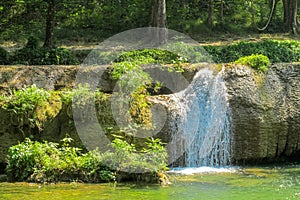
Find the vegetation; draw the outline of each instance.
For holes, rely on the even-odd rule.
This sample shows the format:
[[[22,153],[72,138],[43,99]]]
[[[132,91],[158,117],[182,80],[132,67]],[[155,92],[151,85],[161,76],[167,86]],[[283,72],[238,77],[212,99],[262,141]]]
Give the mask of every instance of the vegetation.
[[[300,42],[293,40],[282,40],[284,41],[277,40],[273,40],[267,39],[269,40],[264,40],[257,42],[239,42],[231,45],[217,46],[204,46],[205,50],[211,55],[213,60],[218,63],[228,63],[233,62],[238,59],[245,56],[249,56],[253,54],[262,54],[268,57],[272,63],[289,62],[298,62],[300,58]]]
[[[110,181],[114,179],[114,174],[100,162],[95,152],[89,152],[83,155],[79,148],[73,147],[70,146],[71,138],[64,138],[61,145],[56,143],[46,142],[41,143],[36,141],[34,142],[27,138],[24,142],[10,148],[8,158],[7,173],[11,180],[18,181],[50,182],[65,181],[74,181],[79,180],[87,182],[97,182]]]
[[[25,142],[10,148],[9,152],[7,172],[13,180],[26,180],[43,182],[80,180],[86,182],[114,181],[119,172],[155,173],[166,169],[167,155],[160,140],[151,138],[147,142],[144,148],[135,144],[124,137],[116,136],[124,134],[133,138],[138,134],[138,128],[152,129],[151,105],[148,100],[151,91],[159,90],[163,83],[154,83],[150,76],[142,70],[143,65],[160,64],[171,71],[183,72],[182,67],[184,63],[210,62],[243,64],[263,72],[267,71],[270,63],[287,62],[300,62],[300,42],[293,40],[264,40],[256,42],[240,42],[228,45],[206,45],[190,46],[179,42],[168,46],[168,50],[144,49],[129,51],[116,56],[113,52],[97,52],[89,49],[75,52],[59,47],[69,43],[86,42],[98,42],[123,31],[139,27],[149,27],[170,28],[197,38],[222,34],[225,39],[234,35],[253,33],[299,33],[297,1],[293,0],[236,0],[175,0],[171,1],[161,0],[124,0],[120,1],[86,0],[60,0],[2,0],[0,4],[0,43],[16,42],[22,46],[12,51],[0,47],[0,65],[12,64],[35,65],[76,65],[81,63],[87,55],[95,54],[99,62],[94,64],[111,64],[110,78],[116,82],[116,89],[111,97],[119,115],[123,117],[128,127],[112,128],[115,135],[112,144],[113,151],[104,153],[96,151],[86,152],[70,145],[71,139],[66,137],[60,145],[56,143],[32,141],[36,133],[42,134],[44,122],[55,117],[66,106],[83,107],[87,104],[96,102],[98,107],[106,103],[105,95],[98,91],[91,91],[88,86],[78,86],[76,90],[48,91],[32,85],[0,96],[1,109],[8,113],[11,121],[16,120],[16,130],[22,134]],[[153,42],[157,41],[159,45],[165,45],[167,32],[156,32]]]
[[[185,45],[181,43],[176,43],[168,47],[169,51],[157,49],[144,49],[125,52],[118,56],[114,61],[113,66],[115,70],[112,74],[113,79],[118,79],[122,70],[133,70],[137,65],[154,64],[161,64],[166,65],[171,64],[176,71],[182,72],[182,64],[186,63],[209,62],[211,60],[217,63],[228,63],[233,62],[241,57],[248,56],[255,54],[262,54],[267,56],[272,63],[289,62],[298,62],[300,59],[300,42],[293,40],[282,40],[267,39],[255,42],[239,42],[228,45],[213,45],[195,46]],[[3,64],[14,64],[37,65],[78,64],[91,52],[85,50],[74,53],[66,49],[61,48],[49,49],[39,46],[39,41],[34,37],[29,37],[25,47],[14,52],[10,53],[0,47],[0,62]],[[101,63],[106,63],[112,60],[116,56],[106,53],[98,57],[101,57]]]
[[[101,161],[107,165],[111,169],[118,171],[133,173],[140,173],[151,172],[156,173],[154,172],[165,171],[167,168],[167,153],[164,147],[162,142],[158,139],[149,138],[146,142],[146,147],[139,151],[137,151],[134,144],[130,144],[124,140],[124,138],[120,136],[115,136],[112,145],[114,152],[108,152],[104,153],[101,157]]]
[[[8,63],[8,52],[4,49],[0,47],[0,65],[4,65]]]
[[[235,64],[240,64],[248,66],[253,68],[254,69],[258,69],[256,70],[261,71],[265,72],[268,71],[268,66],[270,65],[270,61],[269,61],[268,57],[265,56],[261,54],[252,54],[252,55],[244,57],[239,58],[236,62],[235,60]]]
[[[182,58],[178,55],[169,51],[156,49],[145,49],[141,50],[135,50],[123,53],[117,58],[115,62],[134,62],[139,61],[143,63],[144,64],[148,64],[146,63],[153,64],[157,63],[164,64],[170,64],[181,61]]]
[[[159,139],[150,139],[147,143],[148,147],[143,149],[138,153],[134,146],[127,143],[120,138],[116,138],[112,144],[114,152],[101,153],[97,150],[91,151],[83,154],[81,149],[70,146],[72,138],[64,138],[61,142],[61,144],[48,142],[34,142],[27,138],[25,141],[9,148],[8,163],[6,170],[11,180],[18,181],[49,182],[65,181],[102,182],[114,182],[119,172],[134,173],[142,173],[149,172],[156,173],[166,169],[166,164],[167,154]]]
[[[36,37],[30,36],[27,43],[24,48],[18,50],[11,55],[9,59],[10,60],[10,64],[14,64],[35,65],[61,65],[78,64],[78,62],[74,55],[68,50],[67,49],[59,48],[53,48],[41,47],[40,48],[38,39]]]
[[[292,32],[296,33],[298,28],[297,15],[297,1],[291,0],[249,0],[243,1],[223,0],[219,1],[215,0],[205,0],[200,2],[197,0],[190,1],[186,0],[181,1],[177,0],[167,2],[154,0],[150,1],[137,0],[115,1],[110,1],[90,0],[86,1],[78,0],[61,1],[47,0],[29,0],[25,1],[17,0],[3,0],[0,4],[0,39],[5,40],[24,41],[29,35],[34,34],[44,41],[44,46],[50,48],[54,48],[58,41],[66,40],[73,41],[99,41],[115,34],[132,28],[153,26],[156,27],[166,27],[195,36],[200,34],[209,35],[216,33],[234,33],[255,32],[257,33]]]
[[[4,95],[0,96],[0,102],[2,109],[6,110],[10,112],[16,116],[18,120],[20,128],[24,124],[28,123],[31,128],[35,128],[42,129],[42,123],[46,120],[48,116],[53,116],[57,114],[58,108],[50,102],[54,99],[51,97],[51,93],[42,89],[37,88],[35,85],[29,87],[25,87],[20,90],[13,90],[10,95]],[[23,133],[22,129],[19,130]]]

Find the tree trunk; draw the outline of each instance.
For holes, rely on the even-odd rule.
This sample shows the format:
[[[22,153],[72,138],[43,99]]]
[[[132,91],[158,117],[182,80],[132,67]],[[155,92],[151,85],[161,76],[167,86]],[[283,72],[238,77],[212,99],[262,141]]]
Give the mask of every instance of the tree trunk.
[[[167,27],[166,12],[166,0],[153,0],[152,11],[152,13],[150,25],[152,27],[156,27],[165,28]]]
[[[220,22],[223,26],[224,22],[224,0],[221,0],[220,4],[221,2],[220,7]]]
[[[284,27],[287,32],[291,31],[295,34],[297,34],[298,23],[297,16],[297,1],[295,0],[281,0],[283,1],[284,15]]]
[[[46,25],[45,36],[44,47],[53,48],[55,47],[54,38],[54,31],[55,21],[56,5],[56,1],[54,0],[47,0],[48,8],[47,7]]]
[[[160,45],[166,43],[167,39],[167,28],[166,30],[167,25],[166,6],[166,0],[153,0],[152,9],[151,19],[150,24],[151,27],[156,27],[159,29],[154,29],[153,35],[153,41],[156,45]]]
[[[249,1],[251,2],[251,26],[254,27],[255,27],[255,11],[254,4],[253,0]]]
[[[208,15],[208,24],[210,28],[213,28],[214,24],[214,2],[213,0],[209,0]]]

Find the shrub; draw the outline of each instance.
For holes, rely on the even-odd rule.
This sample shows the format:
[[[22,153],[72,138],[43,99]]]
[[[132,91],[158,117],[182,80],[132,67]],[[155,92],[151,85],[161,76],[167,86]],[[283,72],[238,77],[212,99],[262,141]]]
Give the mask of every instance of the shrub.
[[[69,65],[78,64],[78,62],[74,55],[73,56],[72,52],[67,49],[61,48],[57,48],[53,49],[46,49],[45,57],[43,63],[43,64],[50,65]]]
[[[150,95],[148,90],[151,86],[152,80],[148,73],[144,72],[140,65],[142,61],[133,61],[131,62],[126,61],[122,62],[113,64],[113,69],[111,73],[112,79],[118,80],[116,85],[119,92],[114,93],[116,101],[115,103],[116,107],[120,113],[128,123],[136,123],[139,125],[149,126],[151,123],[151,107],[146,98]],[[129,112],[124,108],[129,107]]]
[[[8,53],[4,48],[0,47],[0,65],[8,64]]]
[[[85,61],[85,60],[92,51],[93,50],[75,50],[74,49],[73,54],[76,58],[78,61],[78,63],[81,63]]]
[[[28,48],[24,48],[16,51],[12,57],[11,58],[11,64],[15,64],[34,65],[67,65],[78,64],[77,60],[69,50],[61,48],[50,49],[41,47],[35,48],[34,49]]]
[[[38,43],[38,39],[32,36],[28,38],[28,41],[24,48],[18,50],[11,56],[10,61],[11,64],[37,65],[65,65],[78,64],[78,62],[76,58],[72,53],[72,52],[66,49],[62,48],[56,48],[52,49],[41,47],[39,47]]]
[[[30,49],[35,49],[39,48],[39,40],[38,38],[34,36],[30,36],[27,41],[26,46],[25,44],[25,48]]]
[[[81,149],[70,146],[72,138],[63,138],[61,146],[57,143],[32,141],[28,139],[17,145],[10,147],[8,153],[8,162],[6,170],[7,174],[12,181],[23,181],[46,182],[69,181],[79,180],[86,182],[106,182],[115,180],[115,175],[119,172],[125,172],[129,174],[134,173],[152,172],[154,174],[167,168],[167,154],[165,149],[159,139],[149,139],[147,143],[147,147],[137,152],[134,145],[129,144],[120,137],[116,137],[112,144],[114,152],[107,152],[103,154],[96,150],[83,154]]]
[[[146,63],[154,64],[152,63],[171,64],[177,62],[181,59],[180,56],[175,53],[170,52],[166,50],[154,49],[145,49],[141,50],[135,50],[123,53],[114,61],[117,62],[125,62],[123,61],[130,62],[134,62],[138,61],[148,64]]]
[[[115,136],[112,145],[114,152],[108,152],[104,153],[101,157],[102,162],[106,164],[110,168],[115,170],[119,172],[140,173],[153,172],[153,173],[163,171],[167,169],[167,153],[164,147],[162,142],[158,139],[148,138],[146,143],[147,147],[142,149],[141,151],[137,151],[135,145],[127,143],[121,136]]]
[[[245,65],[251,67],[260,71],[266,72],[268,69],[269,64],[270,66],[270,61],[268,57],[261,54],[252,54],[252,55],[244,57],[242,57],[235,61],[236,64],[240,64]]]
[[[168,49],[173,52],[176,52],[180,57],[179,63],[184,62],[192,63],[211,62],[212,57],[208,54],[207,53],[203,47],[199,45],[190,45],[185,43],[179,42],[175,42],[177,43],[170,43],[172,44],[168,45]],[[177,63],[176,61],[175,64]]]
[[[70,146],[71,138],[64,138],[61,147],[58,143],[44,142],[34,142],[27,138],[24,142],[9,148],[8,156],[8,163],[6,171],[11,180],[18,181],[50,182],[79,180],[87,182],[106,182],[114,179],[114,174],[99,161],[99,157],[96,152],[91,152],[83,154],[79,148],[73,147]]]
[[[239,42],[231,45],[217,46],[204,46],[205,50],[212,56],[214,61],[218,63],[228,63],[233,62],[239,58],[244,56],[248,56],[254,54],[262,54],[268,57],[272,63],[285,62],[298,62],[300,57],[300,42],[293,40],[285,40],[281,41],[277,40],[273,40],[267,39],[269,40],[264,40],[257,42]]]
[[[13,90],[10,95],[4,95],[0,96],[0,104],[3,109],[9,111],[17,117],[20,121],[20,127],[26,123],[30,123],[28,125],[32,128],[36,127],[40,129],[42,128],[42,121],[43,123],[48,116],[52,117],[56,115],[59,109],[60,105],[51,103],[53,99],[51,97],[51,93],[43,89],[38,88],[35,84],[29,87],[25,87],[20,90]]]

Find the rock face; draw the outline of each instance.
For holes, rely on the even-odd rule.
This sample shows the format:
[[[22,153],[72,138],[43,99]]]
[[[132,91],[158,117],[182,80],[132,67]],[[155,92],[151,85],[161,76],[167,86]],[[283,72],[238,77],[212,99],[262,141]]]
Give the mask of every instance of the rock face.
[[[244,66],[231,66],[226,68],[223,76],[226,83],[229,102],[232,114],[232,156],[233,164],[253,164],[273,162],[284,160],[288,158],[296,158],[300,156],[300,64],[277,64],[271,66],[267,74],[263,74]],[[0,91],[7,90],[13,88],[21,88],[25,85],[35,84],[50,90],[74,86],[77,73],[80,67],[72,66],[68,67],[62,66],[52,66],[30,67],[19,66],[11,67],[5,66],[0,68]],[[64,137],[66,133],[70,134],[75,140],[80,141],[73,122],[70,107],[63,107],[58,115],[50,121],[45,123],[44,131],[38,139],[43,140],[58,141]],[[11,115],[0,107],[0,163],[5,163],[8,148],[16,144],[24,139],[24,135],[20,134],[19,127]],[[164,80],[169,79],[168,88],[172,88],[172,90],[162,90],[160,94],[166,94],[179,91],[186,87],[196,73],[196,68],[191,69],[184,72],[183,76],[176,78],[176,74],[171,79],[169,72],[158,67],[148,67],[147,70],[156,80]],[[109,70],[103,68],[98,68],[91,74],[89,70],[85,72],[89,75],[102,73],[99,88],[104,92],[112,93],[116,82],[109,78]],[[155,102],[165,107],[172,107],[172,103],[168,102],[168,95],[153,97]],[[165,141],[170,141],[171,134],[166,124],[162,131],[157,135]],[[109,109],[104,108],[97,114],[104,119]],[[103,121],[103,124],[108,124],[114,120],[111,115],[109,121]]]
[[[80,73],[80,78],[88,80],[95,79],[98,83],[98,88],[103,92],[112,93],[114,89],[116,81],[111,79],[110,76],[111,69],[109,65],[104,65],[102,66],[95,66],[91,67],[81,66],[0,66],[0,92],[3,91],[13,89],[20,89],[26,86],[34,84],[41,88],[44,88],[48,90],[54,90],[64,88],[72,88],[76,83],[76,79]],[[165,82],[168,88],[171,88],[171,90],[161,92],[166,94],[170,93],[177,92],[185,88],[193,78],[197,70],[197,67],[191,66],[183,72],[184,73],[179,75],[175,71],[171,72],[165,67],[157,66],[144,66],[144,71],[150,74],[154,82],[156,81]]]
[[[98,87],[103,93],[113,93],[116,82],[110,78],[110,70],[109,66],[86,67],[76,66],[0,66],[0,95],[6,91],[8,92],[14,89],[19,89],[34,84],[41,88],[48,90],[57,90],[65,88],[73,88],[76,83],[76,79],[79,73],[83,79],[90,80],[90,79],[98,81]],[[43,124],[42,131],[37,128],[32,128],[26,119],[22,120],[12,112],[9,112],[0,107],[0,173],[4,172],[1,164],[6,162],[6,157],[9,147],[17,144],[25,139],[25,137],[33,136],[37,140],[47,140],[53,142],[58,142],[66,136],[67,134],[74,139],[76,144],[82,145],[82,134],[80,138],[73,118],[72,105],[62,105],[57,115]],[[145,69],[155,81],[167,81],[167,87],[162,89],[161,93],[168,94],[173,92],[177,92],[185,88],[193,78],[194,74],[196,73],[196,69],[186,70],[182,75],[174,72],[172,73],[165,68],[150,66],[145,66]],[[116,126],[116,124],[111,113],[110,99],[108,101],[97,106],[97,116],[99,120],[93,124],[92,122],[84,123],[84,127],[88,127],[89,135],[97,134],[92,125],[100,123],[103,128],[110,128]],[[89,144],[92,146],[96,146],[96,144]],[[89,141],[93,141],[91,138]],[[80,116],[75,117],[80,118]]]
[[[297,158],[300,154],[300,64],[277,64],[271,66],[267,74],[260,74],[249,68],[243,66],[239,66],[227,68],[224,78],[228,89],[229,101],[232,113],[232,153],[234,164],[255,164],[260,163],[275,162],[283,160],[287,158]]]

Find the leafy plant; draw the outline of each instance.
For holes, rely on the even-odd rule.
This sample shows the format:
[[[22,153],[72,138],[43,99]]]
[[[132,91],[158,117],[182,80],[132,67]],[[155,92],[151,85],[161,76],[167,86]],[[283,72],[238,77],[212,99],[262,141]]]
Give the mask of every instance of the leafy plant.
[[[101,153],[97,150],[91,151],[83,154],[81,149],[71,146],[72,139],[67,137],[62,140],[60,145],[57,143],[32,141],[28,138],[23,142],[17,145],[10,147],[8,153],[8,161],[6,171],[11,180],[16,181],[53,182],[62,181],[69,181],[78,180],[86,182],[104,182],[115,181],[115,176],[118,172],[137,173],[151,172],[156,173],[167,169],[167,153],[159,139],[148,139],[147,146],[140,151],[137,151],[134,145],[128,143],[119,136],[115,136],[112,145],[114,152]]]
[[[134,62],[139,61],[143,63],[147,63],[152,64],[157,63],[166,64],[170,64],[180,60],[181,59],[183,59],[180,56],[175,53],[169,52],[171,51],[156,49],[144,49],[142,50],[135,50],[123,53],[114,61],[117,62]]]
[[[8,64],[8,53],[4,48],[0,47],[0,65]]]
[[[160,139],[154,139],[152,138],[148,139],[146,143],[147,147],[143,148],[141,151],[137,151],[134,144],[130,144],[124,140],[124,138],[120,136],[115,136],[112,145],[114,152],[108,152],[104,153],[101,157],[102,162],[104,163],[112,169],[116,170],[118,172],[140,173],[151,172],[158,172],[163,171],[167,169],[167,153]]]
[[[268,57],[261,54],[252,54],[252,55],[244,57],[242,57],[235,61],[234,63],[239,64],[245,65],[264,72],[268,71],[268,67],[270,64],[269,58]]]
[[[39,42],[37,38],[32,36],[31,35],[28,39],[27,43],[24,48],[17,50],[10,58],[10,64],[14,64],[35,65],[59,65],[78,64],[78,62],[74,55],[68,49],[58,48],[51,49],[42,47],[39,46]]]
[[[36,37],[32,35],[28,38],[27,44],[26,42],[25,48],[30,49],[35,49],[39,48],[39,39]]]
[[[141,61],[136,61],[130,62],[124,61],[126,62],[114,63],[113,66],[113,70],[111,74],[112,78],[117,80],[117,93],[114,94],[115,98],[118,103],[115,103],[117,110],[118,108],[120,113],[130,124],[131,122],[139,124],[150,125],[151,117],[150,104],[147,100],[147,97],[150,95],[147,89],[151,87],[152,80],[148,73],[144,72],[140,65]],[[128,106],[129,110],[125,108]]]
[[[255,54],[262,54],[268,57],[272,63],[285,62],[298,62],[300,57],[300,42],[293,40],[281,40],[283,41],[267,39],[269,40],[264,40],[257,42],[239,42],[234,44],[221,46],[204,46],[205,50],[210,54],[215,62],[220,63],[228,63],[233,62],[241,57],[250,55]]]
[[[87,182],[105,182],[114,180],[114,173],[102,164],[99,159],[98,152],[94,151],[83,154],[80,148],[69,146],[73,139],[69,138],[63,138],[61,147],[58,143],[44,142],[34,142],[27,138],[24,142],[9,148],[8,156],[8,164],[6,170],[7,173],[12,180],[23,181],[46,182],[66,181],[79,180]]]
[[[62,102],[67,105],[71,103],[72,101],[74,106],[81,106],[85,105],[90,102],[92,102],[94,103],[96,99],[103,99],[104,97],[103,93],[97,90],[93,92],[89,86],[90,85],[84,85],[80,84],[77,86],[78,87],[71,90],[67,89],[61,91],[60,94]]]
[[[175,42],[177,43],[172,43],[169,45],[168,46],[168,50],[175,52],[179,55],[179,59],[173,61],[173,64],[177,65],[181,63],[187,63],[185,62],[191,63],[210,62],[211,60],[211,56],[208,54],[207,53],[202,46],[196,45],[191,45],[181,42]]]
[[[51,95],[48,91],[39,88],[35,85],[29,87],[25,87],[20,90],[13,90],[10,95],[2,95],[0,98],[0,103],[3,109],[10,111],[16,115],[20,121],[20,125],[24,124],[27,120],[31,128],[37,127],[40,129],[42,128],[41,124],[48,116],[52,116],[56,114],[55,112],[52,112],[55,106],[56,105],[50,105],[51,99]],[[47,109],[51,106],[54,106],[53,109]]]

